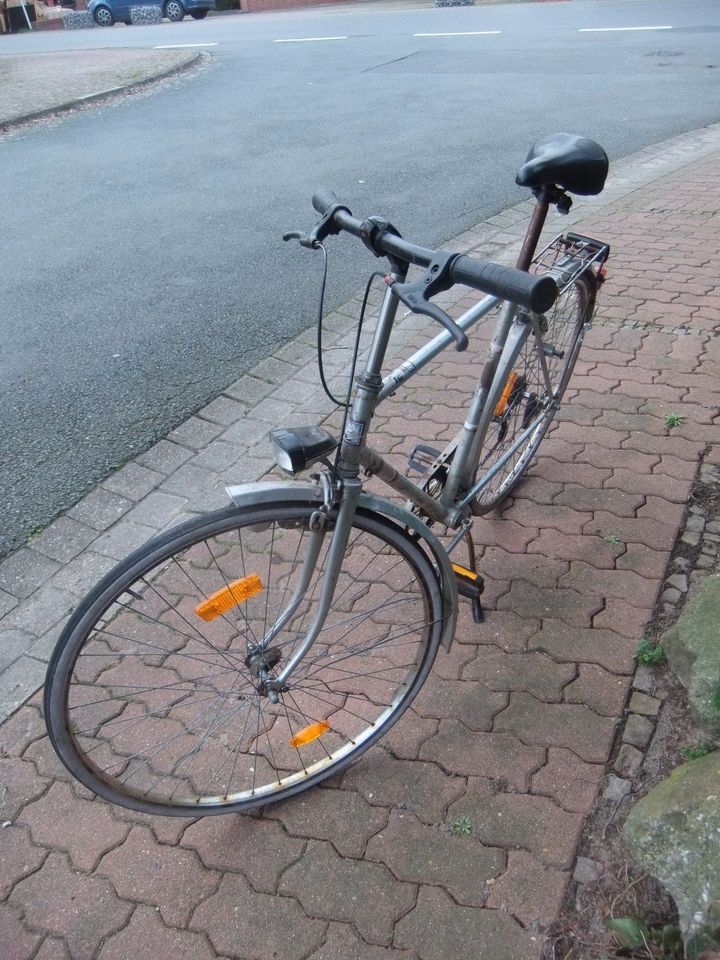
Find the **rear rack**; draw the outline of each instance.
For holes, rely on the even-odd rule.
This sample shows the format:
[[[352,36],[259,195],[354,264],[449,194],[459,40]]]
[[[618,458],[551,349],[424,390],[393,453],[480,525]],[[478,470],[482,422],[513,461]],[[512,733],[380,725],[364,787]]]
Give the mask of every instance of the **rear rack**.
[[[531,272],[538,274],[550,273],[556,278],[560,294],[595,263],[600,269],[609,256],[610,248],[608,244],[579,234],[569,232],[555,238],[533,259],[531,266]]]

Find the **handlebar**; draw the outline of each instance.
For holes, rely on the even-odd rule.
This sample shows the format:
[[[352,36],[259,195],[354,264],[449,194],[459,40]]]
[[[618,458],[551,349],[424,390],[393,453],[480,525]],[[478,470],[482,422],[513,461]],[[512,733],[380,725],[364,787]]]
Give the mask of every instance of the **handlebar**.
[[[360,238],[376,255],[430,269],[421,280],[411,284],[392,283],[399,298],[416,312],[423,313],[441,322],[454,336],[459,350],[466,349],[467,339],[461,328],[437,307],[427,302],[430,296],[457,283],[517,304],[536,313],[545,313],[553,304],[559,292],[553,278],[547,275],[537,276],[512,268],[458,254],[448,254],[422,247],[404,240],[390,224],[375,218],[361,220],[353,216],[348,207],[331,190],[323,189],[313,195],[312,201],[314,208],[324,217],[307,240],[307,245],[313,245],[332,233],[343,230]]]

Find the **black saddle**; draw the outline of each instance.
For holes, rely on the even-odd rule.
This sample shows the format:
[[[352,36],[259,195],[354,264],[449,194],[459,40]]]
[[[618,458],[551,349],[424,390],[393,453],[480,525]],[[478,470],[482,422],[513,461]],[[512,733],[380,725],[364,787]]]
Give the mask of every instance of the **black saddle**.
[[[516,176],[516,183],[521,186],[536,188],[558,186],[571,193],[583,195],[597,195],[603,190],[609,166],[608,158],[602,147],[594,141],[581,136],[565,133],[558,133],[546,137],[535,143],[529,151],[526,161]]]

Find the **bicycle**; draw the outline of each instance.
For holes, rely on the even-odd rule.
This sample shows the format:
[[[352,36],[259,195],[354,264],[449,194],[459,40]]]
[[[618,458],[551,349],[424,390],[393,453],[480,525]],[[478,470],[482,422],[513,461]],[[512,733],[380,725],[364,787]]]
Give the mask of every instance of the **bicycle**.
[[[310,482],[271,481],[228,488],[233,506],[190,521],[150,541],[108,574],[74,612],[50,661],[44,697],[45,716],[53,746],[70,773],[99,796],[133,809],[167,815],[192,816],[247,810],[289,797],[343,770],[400,718],[426,679],[440,644],[451,646],[460,595],[470,600],[476,622],[482,621],[482,577],[476,570],[470,530],[473,516],[494,508],[519,482],[557,410],[590,323],[609,251],[607,244],[574,233],[563,234],[534,256],[550,203],[567,212],[571,193],[599,194],[609,169],[605,152],[594,141],[562,133],[536,143],[515,180],[533,190],[537,201],[516,269],[409,244],[387,220],[357,217],[329,191],[312,197],[321,218],[309,235],[295,230],[285,236],[313,249],[342,229],[354,235],[391,265],[368,356],[345,411],[340,443],[323,426],[271,430],[276,463],[290,476],[321,463]],[[443,451],[417,447],[410,460],[423,478],[417,483],[398,472],[366,443],[370,422],[379,405],[454,341],[458,351],[467,347],[467,331],[498,305],[500,317],[462,429]],[[381,370],[399,303],[438,322],[445,329],[385,377]],[[487,294],[455,322],[430,299],[458,282]],[[405,507],[363,489],[362,472],[379,478],[408,501]],[[469,567],[453,563],[450,556],[463,539],[470,547]],[[411,263],[425,269],[419,279],[407,280]],[[435,531],[440,525],[451,539],[444,547]]]

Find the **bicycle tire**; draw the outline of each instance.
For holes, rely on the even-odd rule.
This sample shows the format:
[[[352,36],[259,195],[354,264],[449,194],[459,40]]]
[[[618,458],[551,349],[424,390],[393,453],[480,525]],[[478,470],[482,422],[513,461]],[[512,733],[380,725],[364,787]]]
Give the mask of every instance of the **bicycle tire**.
[[[498,372],[488,397],[490,408],[498,412],[491,419],[480,455],[476,478],[492,469],[512,445],[515,439],[535,421],[537,427],[470,504],[474,515],[483,515],[500,505],[520,483],[553,419],[571,376],[582,342],[585,326],[593,317],[598,282],[591,271],[586,271],[564,289],[551,309],[544,316],[547,326],[544,342],[562,353],[562,357],[546,356],[548,372],[554,388],[550,397],[544,381],[534,334],[530,333],[511,369]]]
[[[420,688],[437,653],[445,610],[437,578],[427,554],[397,524],[376,513],[357,511],[333,603],[319,637],[294,674],[276,706],[258,692],[245,658],[247,639],[285,608],[301,565],[308,522],[318,503],[279,502],[243,508],[232,507],[200,517],[148,542],[107,575],[81,603],[62,634],[49,665],[44,697],[45,715],[51,741],[63,764],[86,787],[108,800],[131,809],[163,815],[196,816],[249,810],[289,797],[342,770],[395,724]],[[226,596],[231,576],[247,577],[251,568],[265,581],[263,590],[208,623],[193,616],[216,587]],[[284,653],[274,672],[279,671],[309,625],[330,538],[328,534],[303,604],[272,644]],[[315,737],[305,744],[294,739],[301,732]],[[309,729],[316,723],[329,725],[321,734]]]

